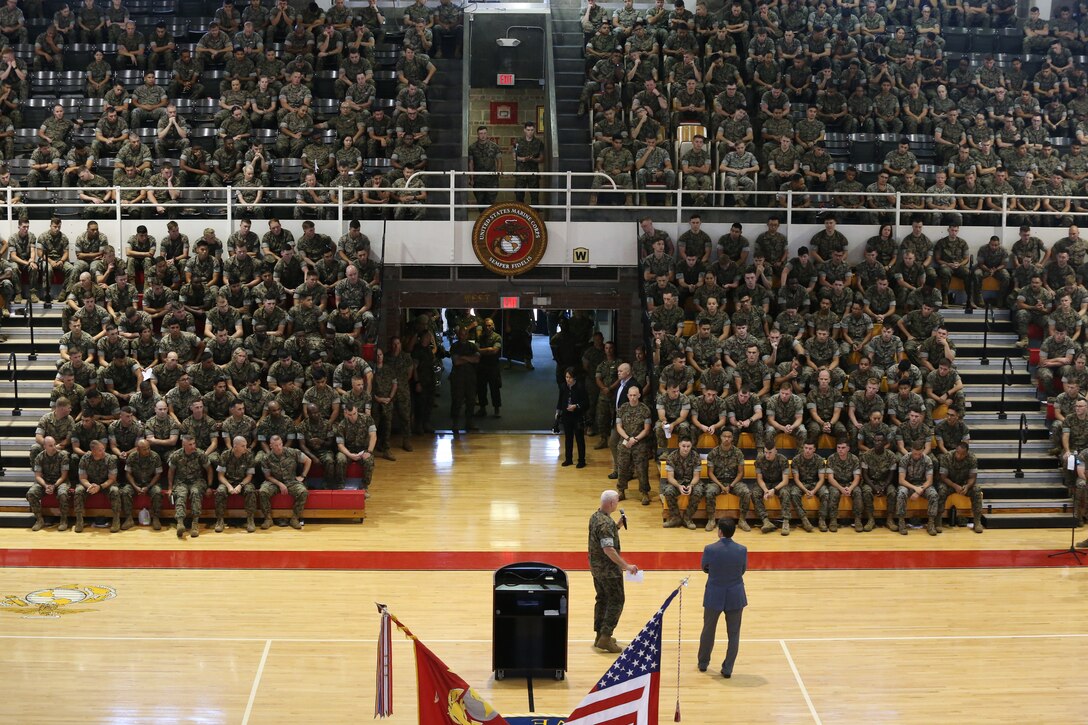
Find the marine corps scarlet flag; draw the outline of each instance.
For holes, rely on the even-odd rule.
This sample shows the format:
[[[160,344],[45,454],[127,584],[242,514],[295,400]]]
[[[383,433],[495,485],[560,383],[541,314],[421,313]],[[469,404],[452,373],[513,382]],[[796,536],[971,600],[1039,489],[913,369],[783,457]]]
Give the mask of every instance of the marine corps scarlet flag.
[[[392,715],[392,654],[388,639],[388,625],[390,621],[414,643],[417,671],[418,721],[420,725],[509,725],[507,721],[484,700],[458,675],[454,673],[382,604],[377,604],[382,620],[379,638],[375,717],[386,717]]]
[[[439,658],[417,639],[414,639],[417,672],[419,723],[423,725],[507,725],[507,721],[484,700],[458,675],[450,670]]]

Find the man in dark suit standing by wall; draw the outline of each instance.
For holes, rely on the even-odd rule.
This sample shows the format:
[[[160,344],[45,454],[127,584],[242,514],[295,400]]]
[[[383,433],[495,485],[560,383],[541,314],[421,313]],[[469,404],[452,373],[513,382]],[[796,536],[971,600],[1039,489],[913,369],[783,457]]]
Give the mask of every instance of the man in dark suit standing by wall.
[[[721,518],[718,522],[718,540],[704,548],[701,567],[708,575],[703,601],[704,619],[698,655],[698,666],[700,671],[706,671],[714,644],[716,628],[721,612],[725,613],[728,640],[726,657],[722,665],[721,674],[730,679],[738,652],[743,608],[748,604],[743,579],[747,564],[747,548],[733,541],[736,525],[733,519]]]
[[[618,479],[617,465],[617,448],[619,444],[619,435],[615,428],[617,412],[622,405],[627,402],[627,391],[632,386],[638,386],[632,375],[632,369],[630,364],[625,362],[620,364],[617,369],[618,383],[616,390],[612,394],[612,408],[610,416],[611,431],[609,435],[608,445],[611,451],[613,466],[612,471],[607,478]]]

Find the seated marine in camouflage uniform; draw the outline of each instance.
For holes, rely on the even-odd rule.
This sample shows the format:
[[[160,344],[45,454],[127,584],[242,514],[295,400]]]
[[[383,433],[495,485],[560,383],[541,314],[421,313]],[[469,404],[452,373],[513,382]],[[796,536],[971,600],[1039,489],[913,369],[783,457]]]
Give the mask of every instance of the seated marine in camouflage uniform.
[[[669,517],[663,524],[663,528],[674,528],[682,525],[693,530],[697,527],[691,520],[692,511],[690,505],[682,516],[678,506],[678,496],[683,495],[690,496],[694,486],[699,484],[701,464],[701,459],[698,452],[693,451],[693,445],[690,437],[681,437],[679,444],[679,448],[669,453],[665,460],[666,464],[666,482],[661,485],[661,492],[669,511]]]
[[[203,502],[203,497],[211,482],[212,469],[206,454],[197,448],[195,437],[186,435],[182,440],[182,448],[171,453],[168,459],[168,486],[167,495],[171,496],[175,506],[176,532],[179,539],[184,538],[185,528],[185,506],[188,501],[191,511],[190,536],[199,537],[199,519]]]
[[[57,446],[56,440],[51,436],[44,436],[42,449],[33,460],[32,469],[35,481],[28,489],[26,497],[36,521],[31,530],[39,532],[45,525],[42,510],[42,497],[56,493],[60,508],[60,523],[57,531],[66,531],[68,524],[68,506],[72,491],[73,485],[69,479],[69,456]],[[81,494],[78,501],[82,502]]]
[[[783,535],[787,535],[791,508],[796,515],[805,531],[811,532],[813,528],[803,507],[803,498],[818,497],[818,512],[820,531],[827,531],[827,517],[828,491],[824,484],[825,461],[815,453],[815,441],[806,441],[802,446],[801,452],[795,456],[791,463],[792,483],[787,484],[779,494],[782,507],[783,523]]]
[[[273,435],[270,441],[270,452],[262,459],[261,468],[265,479],[258,491],[259,502],[265,518],[261,525],[262,529],[270,528],[272,521],[271,497],[277,493],[288,494],[293,497],[294,502],[289,525],[297,530],[302,528],[301,518],[308,496],[305,479],[312,465],[310,459],[299,450],[285,447],[284,442],[278,435]],[[302,472],[298,474],[298,466],[301,462]]]
[[[744,469],[744,455],[734,444],[734,433],[726,428],[720,433],[721,444],[709,452],[707,457],[708,479],[693,486],[686,518],[691,519],[700,499],[705,499],[708,521],[705,530],[710,531],[716,528],[716,499],[718,495],[732,492],[737,495],[740,502],[738,520],[738,526],[744,531],[750,531],[750,526],[746,520],[746,515],[752,496],[751,485],[743,483]],[[756,512],[763,510],[760,518],[766,518],[766,512],[762,504],[762,496],[757,496]]]
[[[938,507],[939,495],[934,483],[933,464],[931,457],[926,454],[925,445],[919,440],[913,443],[909,452],[901,457],[898,464],[899,476],[899,483],[896,493],[894,515],[898,520],[898,529],[900,534],[907,535],[906,512],[907,499],[925,498],[927,502],[927,533],[935,537],[937,533],[936,525],[941,513]],[[889,516],[891,516],[891,504],[889,500]]]
[[[225,526],[226,508],[228,496],[241,494],[244,498],[244,503],[246,514],[246,531],[252,534],[255,530],[254,518],[256,510],[256,489],[253,484],[255,469],[254,457],[249,443],[244,436],[238,436],[233,439],[231,449],[217,458],[216,474],[218,483],[214,494],[216,514],[215,533],[221,533]]]
[[[79,465],[79,480],[80,488],[76,490],[75,503],[76,517],[74,531],[79,534],[83,528],[83,510],[84,496],[88,494],[92,495],[104,490],[108,495],[112,516],[110,531],[116,534],[120,529],[121,495],[117,482],[117,462],[115,457],[107,453],[103,441],[95,439],[90,443],[90,451],[82,456]]]
[[[943,510],[948,497],[952,493],[962,494],[970,498],[974,533],[983,533],[984,529],[981,521],[983,493],[977,481],[978,471],[978,463],[974,454],[970,452],[970,443],[965,440],[958,443],[953,452],[944,455],[940,458],[939,471],[939,480],[936,485],[937,493],[937,516],[936,529],[939,534],[942,529]]]
[[[861,473],[861,464],[857,456],[850,452],[850,444],[844,437],[837,441],[835,453],[825,460],[825,488],[828,492],[826,505],[829,531],[833,532],[838,529],[838,511],[840,498],[845,496],[853,501],[854,527],[857,532],[863,532],[862,514],[864,506],[860,487]]]
[[[136,495],[148,495],[151,503],[150,511],[152,528],[157,531],[161,529],[162,488],[160,484],[163,469],[161,457],[153,450],[147,440],[143,439],[136,443],[135,451],[128,456],[125,462],[125,482],[120,489],[123,514],[125,518],[122,528],[131,528],[132,524],[133,500]]]

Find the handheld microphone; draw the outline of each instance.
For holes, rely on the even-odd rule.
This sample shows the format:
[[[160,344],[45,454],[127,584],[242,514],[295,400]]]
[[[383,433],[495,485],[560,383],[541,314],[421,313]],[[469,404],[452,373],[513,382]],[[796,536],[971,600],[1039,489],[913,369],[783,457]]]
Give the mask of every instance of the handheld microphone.
[[[626,531],[628,527],[627,525],[627,521],[624,510],[621,508],[619,511],[621,516],[620,519],[620,524]]]

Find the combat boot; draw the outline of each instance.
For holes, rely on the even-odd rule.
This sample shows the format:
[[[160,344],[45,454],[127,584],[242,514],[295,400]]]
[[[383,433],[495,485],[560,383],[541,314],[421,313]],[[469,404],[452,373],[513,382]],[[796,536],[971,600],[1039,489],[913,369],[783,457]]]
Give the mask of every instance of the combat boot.
[[[807,517],[807,515],[802,515],[800,518],[801,526],[805,531],[810,533],[814,531],[814,527],[811,522]]]
[[[190,532],[190,536],[193,538],[197,538],[200,532],[199,527],[199,523],[198,519],[195,515],[191,521]]]
[[[828,526],[825,518],[822,514],[818,518],[818,523],[817,525],[820,532],[828,532]],[[802,526],[804,526],[804,522],[807,521],[807,517],[802,517]],[[811,529],[810,528],[806,528],[806,531]]]
[[[717,526],[717,520],[712,518],[708,518],[707,523],[705,527],[705,531],[710,532],[714,530]]]
[[[36,532],[44,528],[45,524],[44,519],[42,515],[38,514],[35,519],[35,522],[31,530]]]
[[[856,531],[860,533],[864,530],[862,522],[860,515],[855,515],[854,520],[853,526]]]
[[[387,460],[392,461],[396,461],[397,460],[392,453],[390,449],[386,448],[381,453],[382,457]]]
[[[689,515],[685,515],[682,520],[683,526],[690,530],[694,530],[697,528],[695,523],[694,523]]]
[[[260,527],[263,530],[267,530],[272,526],[273,520],[271,515],[269,515],[264,518]]]
[[[828,523],[828,532],[836,532],[839,528],[839,523],[837,517],[832,517]]]
[[[889,530],[894,532],[898,530],[895,517],[889,514],[886,518],[886,526]]]
[[[619,653],[623,651],[614,640],[608,636],[604,635],[600,635],[594,643],[594,647],[599,650],[612,653]]]
[[[75,519],[75,523],[73,529],[75,533],[82,533],[84,527],[83,516],[81,513],[77,513]]]
[[[255,530],[255,525],[254,518],[252,515],[248,515],[246,521],[246,529],[247,533],[253,533]]]
[[[928,519],[926,530],[928,534],[932,536],[936,536],[938,532],[936,525],[933,518]]]
[[[768,517],[764,517],[762,521],[762,525],[760,529],[762,533],[766,534],[775,531],[775,526]]]
[[[221,518],[217,518],[215,523],[214,528],[215,533],[222,533],[225,527],[225,521]]]
[[[1024,348],[1028,347],[1029,342],[1027,336],[1021,336],[1015,344],[1018,348]]]
[[[751,527],[748,523],[743,517],[737,520],[737,525],[739,529],[746,532],[751,531]]]
[[[116,533],[120,531],[120,520],[119,515],[114,515],[111,522],[110,529],[110,533]]]
[[[618,501],[622,501],[626,500],[625,491],[626,490],[619,490],[618,493]]]
[[[600,437],[598,444],[594,446],[594,450],[600,450],[608,448],[608,442],[606,438]]]
[[[134,527],[135,523],[131,515],[126,517],[124,521],[121,525],[121,530],[128,530]]]
[[[934,525],[937,533],[943,533],[943,516],[938,515],[936,518]]]
[[[408,436],[405,436],[402,438],[402,442],[401,446],[403,450],[407,452],[411,452],[414,450],[411,442]]]
[[[875,527],[875,521],[873,517],[869,516],[864,525],[863,530],[865,532],[871,532]]]
[[[975,516],[973,520],[973,529],[975,533],[983,533],[985,530],[981,520],[981,516]]]
[[[670,518],[663,523],[663,528],[674,528],[682,526],[682,519],[678,516],[670,516]]]
[[[782,525],[780,532],[782,536],[788,536],[790,533],[790,525],[788,519],[784,519]],[[767,525],[765,524],[762,530],[767,531]],[[773,524],[771,529],[773,531]]]
[[[182,539],[184,538],[185,530],[186,530],[185,523],[183,518],[178,518],[176,521],[176,532],[177,538]]]
[[[61,532],[68,530],[68,519],[67,515],[61,515],[58,526],[58,531]]]
[[[901,517],[898,522],[898,530],[901,535],[908,535],[908,530],[905,517]]]
[[[648,493],[642,493],[641,498],[641,505],[646,506],[650,505],[650,499]]]
[[[161,530],[161,521],[158,516],[154,516],[151,521],[151,525],[153,530],[157,531]]]
[[[302,530],[302,525],[297,516],[292,516],[289,521],[289,526],[297,530]]]

